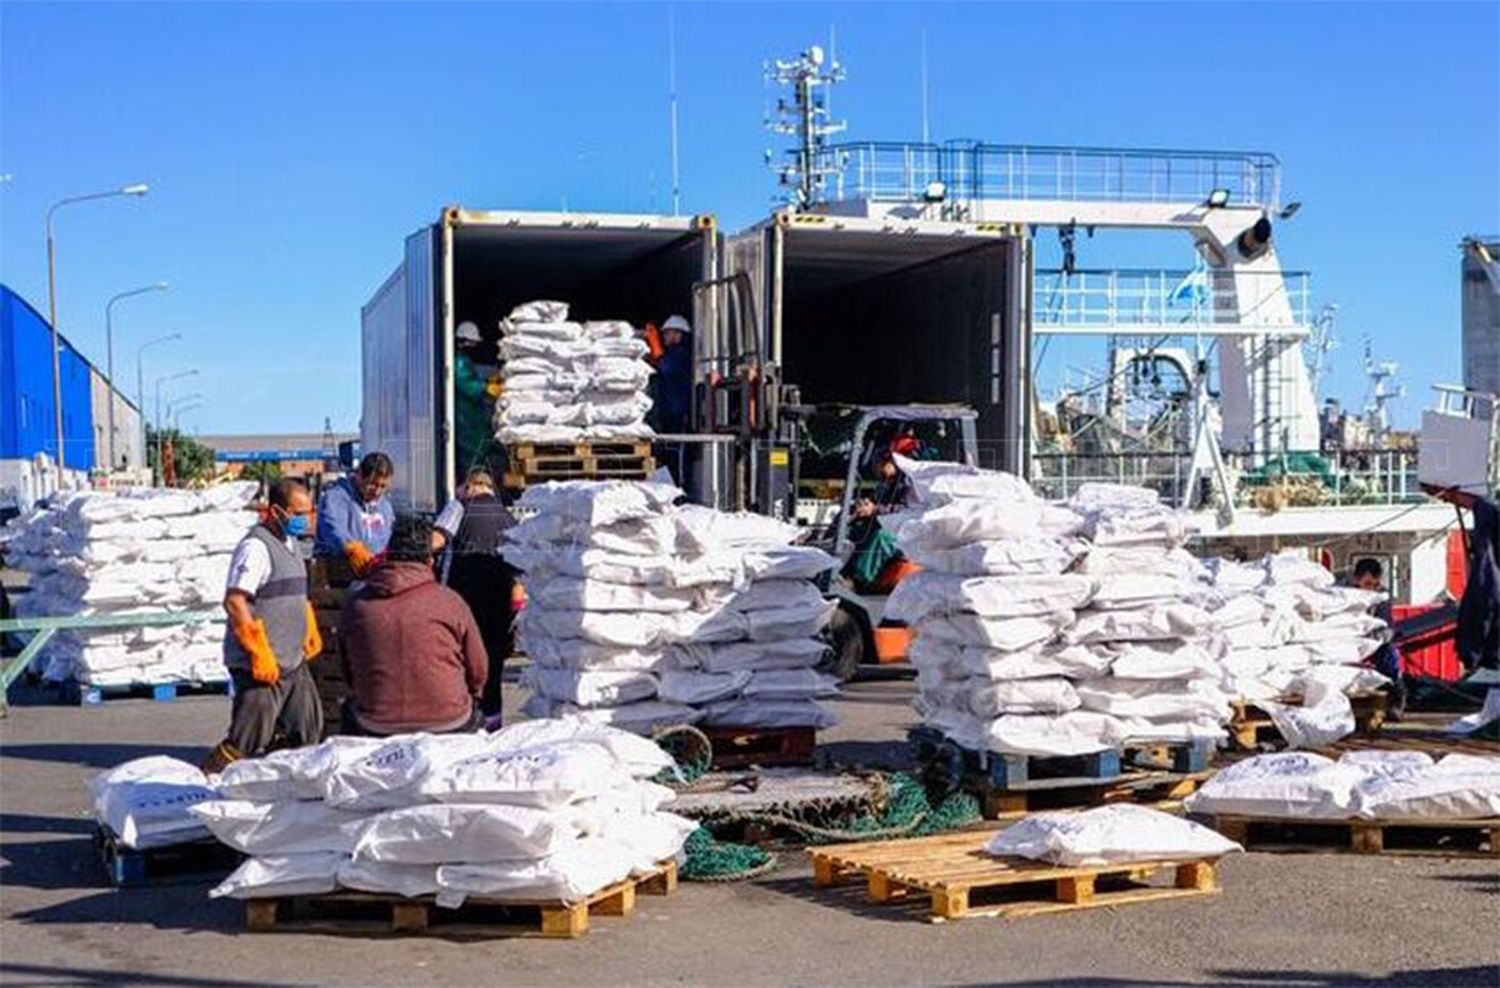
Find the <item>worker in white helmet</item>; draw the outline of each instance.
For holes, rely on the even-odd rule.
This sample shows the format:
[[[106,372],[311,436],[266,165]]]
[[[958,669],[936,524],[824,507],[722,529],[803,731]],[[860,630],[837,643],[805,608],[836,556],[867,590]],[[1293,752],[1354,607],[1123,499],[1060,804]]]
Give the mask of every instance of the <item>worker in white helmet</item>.
[[[667,434],[682,434],[689,430],[692,396],[693,361],[692,326],[684,316],[674,314],[664,321],[661,333],[662,352],[655,362],[657,371],[655,405],[658,431]]]

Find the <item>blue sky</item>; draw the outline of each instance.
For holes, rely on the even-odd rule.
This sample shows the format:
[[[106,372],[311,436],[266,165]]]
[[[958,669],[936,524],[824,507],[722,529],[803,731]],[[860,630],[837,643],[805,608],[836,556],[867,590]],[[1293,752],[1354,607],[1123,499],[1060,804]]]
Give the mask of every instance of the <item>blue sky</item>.
[[[78,206],[58,213],[60,325],[84,351],[103,363],[103,304],[112,293],[167,278],[173,291],[122,302],[116,309],[117,375],[133,387],[135,345],[162,332],[182,331],[185,341],[155,350],[147,377],[196,366],[207,404],[184,421],[202,432],[309,430],[358,427],[360,307],[397,261],[402,238],[454,201],[475,207],[669,211],[666,5],[0,4],[0,175],[0,277],[45,310],[44,211],[56,198],[144,179],[151,196]],[[856,140],[920,137],[919,38],[926,31],[932,135],[1009,142],[1270,150],[1283,159],[1286,195],[1306,205],[1277,235],[1284,266],[1313,270],[1316,297],[1341,305],[1330,390],[1354,404],[1363,398],[1359,356],[1367,334],[1381,358],[1398,360],[1413,395],[1398,405],[1398,421],[1412,422],[1431,382],[1459,377],[1458,239],[1467,232],[1500,232],[1500,4],[1243,4],[675,5],[685,211],[715,211],[731,230],[769,209],[775,191],[761,154],[779,140],[763,131],[762,61],[835,35],[849,78],[834,103]],[[1080,241],[1081,265],[1190,263],[1185,239]]]

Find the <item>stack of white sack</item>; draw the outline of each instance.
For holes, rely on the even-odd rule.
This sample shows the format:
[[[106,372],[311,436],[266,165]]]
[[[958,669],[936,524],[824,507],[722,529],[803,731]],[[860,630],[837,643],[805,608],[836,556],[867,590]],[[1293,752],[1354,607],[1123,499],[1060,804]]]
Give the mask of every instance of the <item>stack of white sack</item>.
[[[674,763],[655,743],[605,726],[563,721],[530,721],[490,734],[444,735],[413,734],[384,739],[334,737],[320,745],[234,763],[217,778],[221,799],[196,804],[191,812],[222,842],[252,857],[209,894],[245,898],[322,894],[341,889],[432,897],[441,905],[456,907],[470,896],[499,900],[578,900],[676,857],[696,823],[661,810],[673,792],[647,780]]]
[[[234,482],[199,491],[151,489],[75,493],[12,521],[0,535],[8,565],[29,572],[31,591],[15,598],[17,614],[24,617],[111,615],[212,608],[222,600],[232,550],[257,520],[247,507],[258,486],[252,482]],[[197,624],[58,633],[40,657],[44,677],[53,681],[73,680],[104,687],[177,681],[214,682],[228,678],[222,662],[223,620],[217,619]]]
[[[1048,503],[1015,476],[952,464],[902,461],[898,464],[912,481],[919,507],[891,518],[901,550],[923,570],[899,583],[885,613],[913,627],[912,661],[919,669],[917,708],[925,723],[967,748],[1036,756],[1088,754],[1138,742],[1219,738],[1232,710],[1221,689],[1210,615],[1195,603],[1205,589],[1197,563],[1180,548],[1183,523],[1148,491],[1089,484],[1068,504]]]
[[[503,442],[550,442],[650,438],[654,433],[644,421],[652,403],[646,392],[653,368],[643,359],[649,350],[629,322],[620,321],[569,322],[569,306],[563,302],[535,301],[516,307],[500,325],[503,388],[495,409],[496,436]]]
[[[1185,808],[1193,814],[1241,816],[1275,819],[1474,819],[1500,816],[1500,758],[1452,753],[1435,762],[1424,752],[1368,750],[1344,753],[1337,761],[1310,752],[1283,752],[1252,757],[1220,771],[1185,802]]]
[[[1389,682],[1383,675],[1362,665],[1383,645],[1388,625],[1370,612],[1386,598],[1379,593],[1334,585],[1333,575],[1298,551],[1290,550],[1253,562],[1211,561],[1215,593],[1220,602],[1214,613],[1226,646],[1223,662],[1227,690],[1267,710],[1292,748],[1330,743],[1355,730],[1354,713],[1346,696],[1375,689]],[[1288,695],[1300,696],[1301,704],[1294,706],[1276,701]]]
[[[95,819],[123,847],[141,850],[163,847],[210,837],[209,830],[192,814],[192,807],[218,798],[211,782],[198,768],[180,760],[165,756],[148,756],[130,761],[95,776],[89,783]]]
[[[811,581],[836,563],[818,548],[792,545],[796,528],[763,516],[675,504],[683,492],[666,483],[576,481],[528,488],[518,506],[532,516],[508,530],[504,558],[523,573],[529,601],[519,620],[519,641],[532,662],[521,683],[533,693],[525,709],[530,716],[571,716],[645,733],[662,726],[695,723],[740,727],[831,726],[834,718],[818,701],[837,692],[836,680],[817,671],[828,650],[820,635],[834,609]]]

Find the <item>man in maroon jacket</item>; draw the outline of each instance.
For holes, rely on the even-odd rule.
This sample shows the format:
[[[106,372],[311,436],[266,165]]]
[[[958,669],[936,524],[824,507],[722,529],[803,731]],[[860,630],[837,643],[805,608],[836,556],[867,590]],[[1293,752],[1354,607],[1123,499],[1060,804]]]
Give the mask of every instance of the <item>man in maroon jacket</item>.
[[[459,595],[436,581],[431,564],[431,524],[416,515],[397,516],[385,560],[365,581],[364,586],[345,604],[339,628],[353,694],[345,702],[343,726],[346,733],[384,736],[417,731],[448,733],[478,730],[483,721],[478,704],[488,673],[488,659],[479,629],[468,606]]]

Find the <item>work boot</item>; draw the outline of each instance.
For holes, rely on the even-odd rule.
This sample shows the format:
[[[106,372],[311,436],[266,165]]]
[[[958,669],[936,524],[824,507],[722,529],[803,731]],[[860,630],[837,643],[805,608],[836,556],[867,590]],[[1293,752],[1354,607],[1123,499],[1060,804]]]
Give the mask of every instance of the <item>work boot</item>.
[[[232,763],[241,759],[244,755],[226,739],[213,749],[200,765],[200,769],[207,775],[212,775],[220,773]]]

